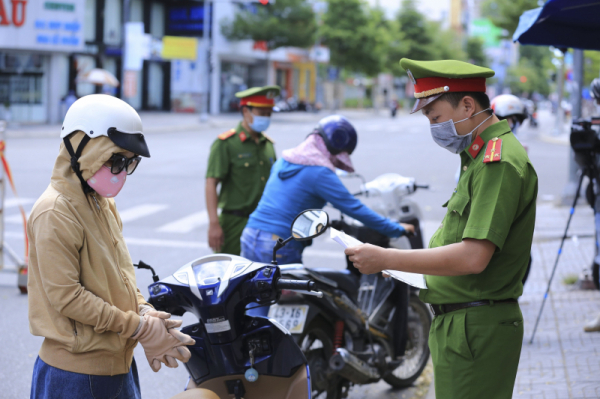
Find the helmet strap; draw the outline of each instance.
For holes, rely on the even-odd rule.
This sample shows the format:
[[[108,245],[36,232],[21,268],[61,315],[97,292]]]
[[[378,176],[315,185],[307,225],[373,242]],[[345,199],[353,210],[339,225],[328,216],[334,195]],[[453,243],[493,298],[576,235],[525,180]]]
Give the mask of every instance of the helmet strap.
[[[91,138],[85,134],[76,151],[74,151],[71,143],[68,137],[64,137],[63,141],[67,150],[71,156],[71,167],[79,179],[81,183],[84,193],[87,194],[94,191],[83,178],[80,168],[79,159],[81,155],[84,148]]]

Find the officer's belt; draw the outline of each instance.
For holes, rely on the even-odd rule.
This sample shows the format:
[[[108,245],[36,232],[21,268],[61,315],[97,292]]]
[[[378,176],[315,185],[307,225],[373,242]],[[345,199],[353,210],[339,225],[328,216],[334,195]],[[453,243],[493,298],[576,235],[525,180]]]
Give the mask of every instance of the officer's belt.
[[[245,218],[249,218],[250,215],[251,214],[246,212],[238,210],[222,210],[221,213],[226,214],[232,215]]]
[[[484,306],[497,303],[517,303],[517,300],[513,299],[507,299],[505,300],[493,300],[495,301],[487,300],[475,301],[471,302],[451,304],[437,305],[431,304],[429,305],[432,312],[435,316],[437,316],[466,308]]]

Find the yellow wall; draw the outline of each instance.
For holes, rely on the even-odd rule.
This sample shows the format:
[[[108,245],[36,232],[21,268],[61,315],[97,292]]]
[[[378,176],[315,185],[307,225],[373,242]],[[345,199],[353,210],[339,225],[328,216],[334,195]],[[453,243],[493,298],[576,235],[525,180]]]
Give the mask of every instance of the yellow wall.
[[[316,71],[315,64],[311,62],[306,62],[302,63],[293,63],[294,68],[298,73],[298,86],[296,95],[299,100],[304,99],[311,103],[314,103],[316,99]],[[306,89],[308,83],[308,94]],[[307,74],[308,75],[309,83],[307,80]]]

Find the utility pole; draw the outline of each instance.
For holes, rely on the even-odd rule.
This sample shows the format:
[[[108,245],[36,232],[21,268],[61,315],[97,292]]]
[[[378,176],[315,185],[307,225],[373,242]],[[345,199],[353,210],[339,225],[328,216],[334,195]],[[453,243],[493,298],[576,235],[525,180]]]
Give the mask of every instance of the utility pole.
[[[211,0],[204,0],[203,19],[203,49],[206,53],[206,57],[205,64],[206,68],[204,93],[202,95],[201,109],[200,122],[207,122],[208,120],[209,97],[211,80],[211,56],[212,52],[210,43],[211,7]]]

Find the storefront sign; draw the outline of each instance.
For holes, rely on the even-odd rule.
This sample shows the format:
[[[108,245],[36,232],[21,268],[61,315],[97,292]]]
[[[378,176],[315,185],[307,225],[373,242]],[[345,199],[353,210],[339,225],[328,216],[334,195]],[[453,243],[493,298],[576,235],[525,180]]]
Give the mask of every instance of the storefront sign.
[[[163,39],[162,53],[161,55],[163,59],[197,60],[198,39],[194,38],[180,37],[168,36],[164,36]]]
[[[0,48],[11,48],[29,50],[54,51],[61,51],[70,52],[83,50],[84,46],[83,28],[85,8],[85,0],[60,0],[56,1],[38,0],[0,0]]]
[[[167,35],[176,36],[187,36],[202,37],[203,35],[205,21],[204,2],[194,1],[191,2],[179,1],[177,2],[168,3],[167,10],[166,33]],[[210,21],[208,21],[210,30]]]

